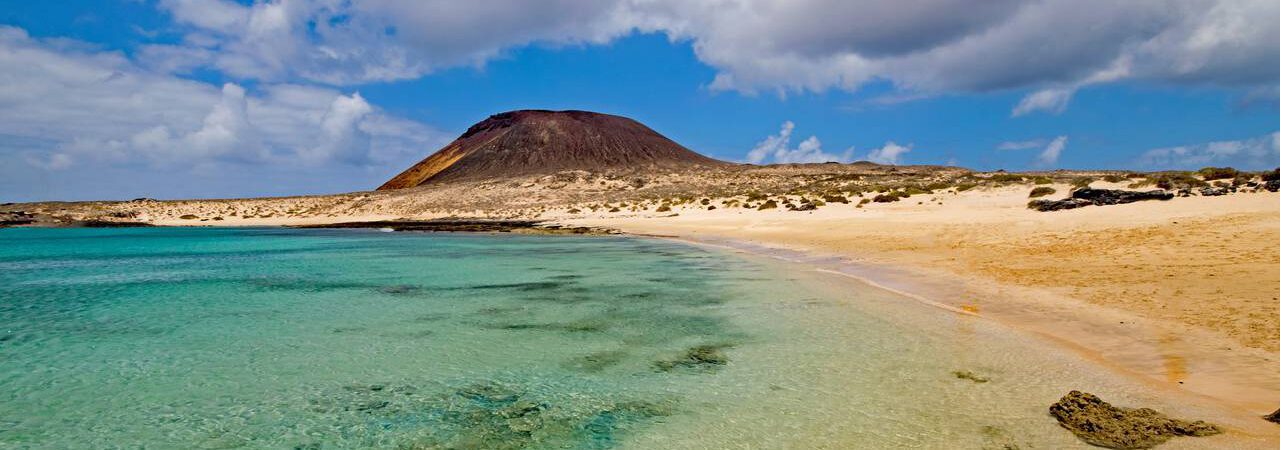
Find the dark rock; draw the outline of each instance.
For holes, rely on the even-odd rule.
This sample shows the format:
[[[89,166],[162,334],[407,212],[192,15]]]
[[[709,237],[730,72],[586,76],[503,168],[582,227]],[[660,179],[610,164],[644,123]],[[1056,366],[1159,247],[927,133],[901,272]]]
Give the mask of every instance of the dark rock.
[[[802,203],[794,208],[792,209],[795,211],[812,211],[817,209],[816,204],[805,202],[807,203]]]
[[[1222,187],[1205,187],[1201,188],[1199,192],[1201,196],[1221,196],[1226,195],[1230,192],[1228,188]]]
[[[1071,198],[1090,200],[1096,205],[1102,205],[1121,204],[1149,200],[1168,200],[1173,198],[1173,194],[1163,190],[1137,191],[1132,191],[1086,188],[1082,188],[1072,192]]]
[[[1087,200],[1071,198],[1061,200],[1033,200],[1028,203],[1028,208],[1043,212],[1071,209],[1092,205],[1095,203]]]
[[[1265,416],[1264,415],[1264,419],[1272,422],[1280,424],[1280,409],[1277,410],[1269,415]]]
[[[1208,436],[1223,433],[1216,425],[1200,421],[1190,422],[1171,418],[1149,408],[1122,408],[1113,406],[1094,395],[1077,391],[1072,391],[1049,408],[1050,413],[1060,424],[1086,443],[1102,447],[1120,449],[1140,449],[1151,448],[1177,436]]]
[[[1070,198],[1059,200],[1036,200],[1028,203],[1028,208],[1040,211],[1054,211],[1077,208],[1092,205],[1109,205],[1122,204],[1148,200],[1170,200],[1175,194],[1162,190],[1138,191],[1131,191],[1104,189],[1098,189],[1085,187],[1072,192]]]
[[[1270,192],[1275,192],[1280,191],[1280,180],[1272,180],[1266,182],[1263,186],[1263,188]]]

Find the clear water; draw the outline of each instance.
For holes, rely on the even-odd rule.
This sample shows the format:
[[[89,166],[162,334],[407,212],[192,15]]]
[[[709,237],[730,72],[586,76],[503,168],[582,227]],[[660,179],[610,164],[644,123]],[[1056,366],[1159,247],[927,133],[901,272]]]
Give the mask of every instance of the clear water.
[[[1047,416],[1045,407],[1071,388],[1152,404],[1153,397],[982,321],[931,309],[862,285],[720,252],[647,239],[428,234],[309,230],[307,229],[0,229],[0,448],[837,448],[860,447],[998,448],[1008,445],[1049,448],[1082,446]],[[951,374],[964,369],[991,380],[980,384]]]

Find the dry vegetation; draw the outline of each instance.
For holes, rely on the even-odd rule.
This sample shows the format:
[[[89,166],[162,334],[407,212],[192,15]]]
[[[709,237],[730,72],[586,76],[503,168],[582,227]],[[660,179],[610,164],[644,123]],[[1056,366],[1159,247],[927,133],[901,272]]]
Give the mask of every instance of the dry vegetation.
[[[1102,182],[1120,188],[1156,188],[1174,191],[1183,196],[1200,195],[1199,189],[1217,186],[1227,192],[1260,190],[1268,180],[1280,179],[1276,172],[1247,173],[1228,168],[1207,168],[1197,172],[1160,172],[1156,173],[1055,171],[1030,173],[976,172],[960,168],[935,166],[885,166],[862,162],[851,164],[801,164],[762,166],[745,165],[687,171],[590,173],[585,171],[566,171],[551,175],[502,180],[460,182],[407,189],[321,196],[245,199],[160,201],[146,198],[120,202],[60,202],[1,205],[0,211],[31,213],[52,224],[90,221],[174,223],[196,225],[215,225],[226,220],[241,223],[270,219],[274,222],[339,220],[344,217],[427,218],[446,217],[471,217],[535,219],[568,214],[619,214],[656,213],[677,214],[683,210],[731,209],[805,211],[828,207],[864,208],[876,203],[895,203],[925,194],[945,194],[1012,185],[1026,185],[1032,198]],[[942,202],[945,197],[932,195],[930,201]]]

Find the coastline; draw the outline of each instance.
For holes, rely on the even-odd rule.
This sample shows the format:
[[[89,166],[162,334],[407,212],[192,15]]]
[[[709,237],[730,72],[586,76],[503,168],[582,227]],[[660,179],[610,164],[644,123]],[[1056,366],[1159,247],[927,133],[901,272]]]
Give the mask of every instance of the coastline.
[[[814,211],[756,210],[724,206],[713,211],[692,202],[659,209],[584,212],[568,204],[531,217],[498,214],[387,210],[292,216],[259,214],[198,221],[172,217],[176,212],[137,217],[160,226],[288,226],[469,217],[534,219],[561,227],[612,230],[631,235],[683,240],[696,245],[714,245],[783,259],[839,274],[953,313],[992,319],[1160,390],[1219,404],[1256,419],[1280,406],[1280,311],[1271,289],[1280,282],[1280,213],[1280,194],[1263,192],[1041,212],[1026,209],[1027,187],[1017,185],[915,195],[909,201],[861,206],[832,204]]]

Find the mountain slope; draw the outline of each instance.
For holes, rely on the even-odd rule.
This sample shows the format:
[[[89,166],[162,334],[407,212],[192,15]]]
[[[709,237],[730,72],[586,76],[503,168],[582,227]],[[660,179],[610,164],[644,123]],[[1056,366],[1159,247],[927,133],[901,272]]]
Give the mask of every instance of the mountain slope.
[[[378,190],[406,188],[447,181],[509,178],[517,176],[548,174],[566,170],[584,170],[596,172],[612,170],[681,169],[716,166],[728,164],[696,153],[668,139],[636,121],[624,117],[583,111],[520,110],[496,114],[472,126],[456,140],[383,184]]]

